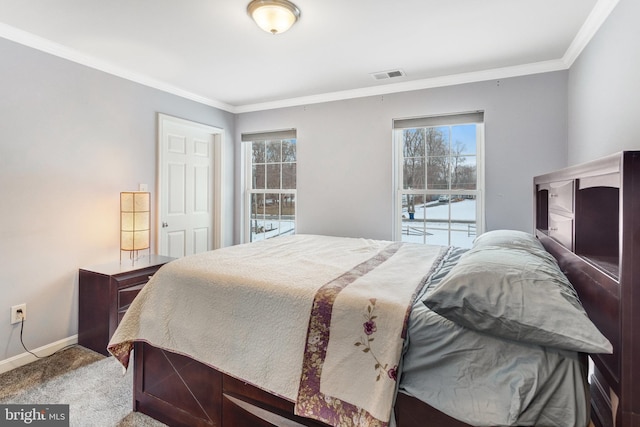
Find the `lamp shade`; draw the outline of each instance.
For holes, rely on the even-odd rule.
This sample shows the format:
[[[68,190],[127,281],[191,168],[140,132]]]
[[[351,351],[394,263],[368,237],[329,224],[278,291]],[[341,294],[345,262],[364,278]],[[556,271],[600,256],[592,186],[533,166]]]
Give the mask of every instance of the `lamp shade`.
[[[121,192],[120,199],[121,230],[120,237],[120,247],[122,251],[134,251],[146,249],[150,247],[150,192]]]
[[[248,13],[260,28],[267,32],[274,34],[278,34],[287,31],[298,19],[300,15],[299,9],[292,3],[286,0],[254,0],[249,3],[247,10]]]

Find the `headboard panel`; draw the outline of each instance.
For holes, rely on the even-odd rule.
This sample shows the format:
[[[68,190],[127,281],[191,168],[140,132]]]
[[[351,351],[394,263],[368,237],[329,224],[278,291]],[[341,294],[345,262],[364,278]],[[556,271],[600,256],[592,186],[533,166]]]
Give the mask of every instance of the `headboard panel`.
[[[590,318],[597,327],[612,343],[615,352],[611,355],[605,354],[590,355],[596,367],[596,371],[590,380],[592,393],[598,395],[603,394],[597,401],[599,405],[594,408],[599,414],[599,418],[604,418],[597,426],[613,426],[613,411],[616,403],[611,401],[610,387],[616,395],[620,396],[620,377],[621,373],[620,360],[621,341],[619,284],[597,269],[591,264],[576,255],[551,238],[543,234],[539,234],[539,238],[545,247],[558,261],[560,267],[578,292],[581,301]]]
[[[594,363],[594,372],[590,379],[592,398],[592,418],[597,427],[640,427],[640,151],[626,151],[595,161],[539,176],[534,178],[534,232],[548,251],[557,259],[560,266],[574,286],[591,320],[612,343],[614,350],[612,355],[589,355]]]

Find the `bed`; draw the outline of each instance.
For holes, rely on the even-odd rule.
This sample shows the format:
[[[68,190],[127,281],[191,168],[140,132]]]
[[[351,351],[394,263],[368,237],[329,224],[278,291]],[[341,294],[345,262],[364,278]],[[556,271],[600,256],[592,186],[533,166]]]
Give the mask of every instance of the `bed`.
[[[133,302],[108,347],[126,368],[134,355],[134,408],[170,425],[201,426],[292,426],[353,425],[444,426],[497,425],[586,426],[593,412],[584,354],[593,354],[600,383],[609,379],[599,360],[619,356],[617,336],[599,320],[592,323],[579,301],[596,283],[570,283],[562,272],[574,252],[558,243],[552,232],[536,219],[536,235],[502,229],[479,236],[471,250],[361,239],[299,235],[231,247],[174,261],[161,268]],[[610,413],[620,412],[615,425],[638,426],[635,415],[624,415],[631,401],[622,390]],[[536,217],[544,211],[538,186],[535,182]],[[598,303],[585,306],[591,318],[601,319]],[[598,266],[588,262],[586,268],[599,271]],[[513,274],[513,264],[525,269]],[[505,293],[505,286],[519,291]]]

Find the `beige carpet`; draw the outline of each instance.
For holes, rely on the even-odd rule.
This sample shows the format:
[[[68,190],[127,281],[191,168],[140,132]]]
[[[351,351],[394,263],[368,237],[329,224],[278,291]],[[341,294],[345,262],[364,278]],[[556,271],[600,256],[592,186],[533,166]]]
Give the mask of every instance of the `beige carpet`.
[[[76,346],[49,357],[18,368],[0,375],[0,404],[69,404],[70,427],[157,427],[165,425],[132,410],[132,369],[123,375],[122,368],[113,357],[106,357],[85,348]]]

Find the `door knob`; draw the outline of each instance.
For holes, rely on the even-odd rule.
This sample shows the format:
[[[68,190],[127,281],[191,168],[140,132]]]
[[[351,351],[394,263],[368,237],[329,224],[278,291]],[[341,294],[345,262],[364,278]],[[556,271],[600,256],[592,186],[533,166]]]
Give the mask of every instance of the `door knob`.
[[[164,228],[168,227],[168,223],[166,222],[162,222],[162,228]]]

